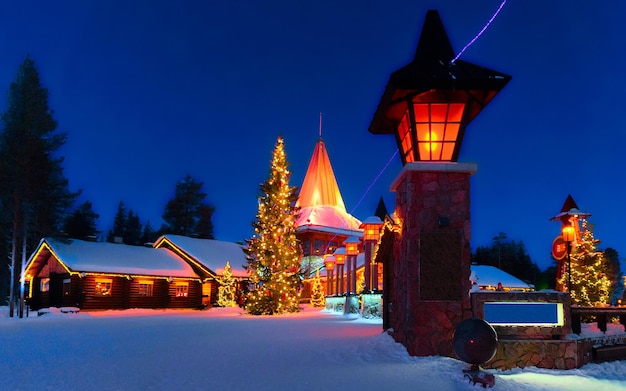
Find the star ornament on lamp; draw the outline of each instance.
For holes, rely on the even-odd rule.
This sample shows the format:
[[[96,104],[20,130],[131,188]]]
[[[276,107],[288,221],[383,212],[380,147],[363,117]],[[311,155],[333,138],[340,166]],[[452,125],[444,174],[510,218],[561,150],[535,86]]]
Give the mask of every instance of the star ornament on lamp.
[[[460,60],[453,62],[454,52],[437,11],[430,10],[427,15],[413,61],[392,74],[370,125],[369,132],[376,134],[395,134],[403,165],[419,161],[430,162],[457,162],[466,127],[509,81],[512,77]]]

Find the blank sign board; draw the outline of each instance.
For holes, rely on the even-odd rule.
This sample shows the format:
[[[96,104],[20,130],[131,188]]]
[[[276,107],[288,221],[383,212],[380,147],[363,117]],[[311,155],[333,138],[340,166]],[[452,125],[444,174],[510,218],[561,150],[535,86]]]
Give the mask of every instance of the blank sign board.
[[[512,326],[562,326],[564,321],[562,303],[514,302],[484,302],[484,316],[486,321],[493,325]]]

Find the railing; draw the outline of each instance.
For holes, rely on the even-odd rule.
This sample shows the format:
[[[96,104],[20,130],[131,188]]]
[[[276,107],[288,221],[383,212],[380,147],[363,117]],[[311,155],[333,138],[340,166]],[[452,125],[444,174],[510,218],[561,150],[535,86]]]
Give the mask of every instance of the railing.
[[[611,317],[618,317],[621,324],[626,327],[626,307],[593,307],[571,306],[571,314],[572,332],[576,334],[581,334],[581,318],[585,316],[594,316],[597,320],[598,329],[605,333],[607,329],[607,319]]]

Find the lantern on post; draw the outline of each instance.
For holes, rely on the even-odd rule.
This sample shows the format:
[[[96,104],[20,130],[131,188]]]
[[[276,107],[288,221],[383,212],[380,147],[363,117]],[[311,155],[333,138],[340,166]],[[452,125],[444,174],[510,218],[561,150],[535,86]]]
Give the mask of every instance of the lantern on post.
[[[510,80],[510,76],[460,60],[452,62],[455,55],[437,11],[428,11],[424,27],[412,62],[391,74],[390,78],[370,126],[369,131],[375,134],[395,134],[403,165],[419,161],[434,162],[457,162],[466,127]]]
[[[340,247],[335,250],[334,254],[335,260],[335,264],[337,267],[336,277],[337,279],[337,294],[339,295],[343,294],[344,290],[344,265],[346,257],[346,251],[345,247]]]
[[[568,271],[568,291],[571,295],[571,244],[575,239],[575,230],[573,226],[564,226],[562,229],[562,235],[563,239],[567,244],[567,249]]]
[[[347,258],[347,265],[348,263],[347,272],[347,288],[348,294],[353,293],[357,293],[356,282],[356,262],[357,256],[359,252],[359,247],[360,241],[357,237],[351,236],[343,242],[345,246]]]
[[[333,282],[334,278],[333,274],[335,262],[335,257],[333,256],[327,256],[324,261],[325,266],[327,274],[327,295],[329,296],[333,294],[333,290],[334,286]]]
[[[373,258],[374,247],[378,241],[380,236],[380,231],[383,225],[382,220],[377,216],[370,216],[363,221],[359,228],[363,229],[364,265],[364,269],[365,291],[378,290],[377,282],[378,282],[377,268]]]

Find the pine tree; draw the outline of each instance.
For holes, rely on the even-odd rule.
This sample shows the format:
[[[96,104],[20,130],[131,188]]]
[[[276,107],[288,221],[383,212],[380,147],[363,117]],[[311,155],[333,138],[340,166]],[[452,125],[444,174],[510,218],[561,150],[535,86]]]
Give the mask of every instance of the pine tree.
[[[113,227],[109,232],[107,236],[107,241],[112,243],[116,242],[116,238],[120,238],[123,240],[126,228],[127,222],[127,213],[125,205],[123,201],[120,201],[116,214],[114,218],[114,223]]]
[[[183,180],[176,185],[175,196],[166,204],[164,213],[162,217],[166,224],[164,228],[168,233],[192,237],[196,237],[206,239],[214,239],[213,231],[212,216],[216,208],[203,202],[207,194],[202,192],[203,182],[198,182],[188,174]]]
[[[279,136],[274,150],[269,177],[260,187],[262,195],[258,199],[257,221],[253,222],[254,236],[246,241],[247,245],[245,251],[248,261],[247,267],[254,289],[248,293],[246,300],[246,312],[256,315],[271,315],[299,311],[300,285],[301,281],[300,262],[302,254],[296,235],[298,209],[295,204],[297,198],[296,187],[289,186],[290,174],[283,139]]]
[[[602,252],[595,249],[600,240],[594,239],[593,232],[586,219],[582,223],[582,236],[580,241],[573,250],[570,257],[571,261],[571,297],[573,305],[586,306],[602,306],[608,304],[610,297],[611,282],[605,273],[606,267],[606,262]],[[570,283],[569,274],[567,268],[559,283],[567,289]]]
[[[312,281],[312,289],[311,293],[310,304],[315,307],[321,307],[325,306],[325,298],[324,289],[320,277],[319,273],[319,269],[317,269],[314,279]]]
[[[22,272],[28,254],[42,237],[56,234],[60,229],[65,215],[79,193],[69,192],[68,181],[64,176],[62,166],[63,158],[56,155],[60,147],[64,145],[66,138],[66,133],[56,132],[57,123],[48,104],[48,90],[42,87],[38,71],[32,59],[28,56],[20,66],[17,76],[10,86],[8,94],[8,107],[1,117],[4,127],[0,135],[0,180],[2,184],[0,217],[3,230],[10,233],[9,243],[0,247],[4,251],[9,248],[11,257],[10,298],[14,297],[15,291],[14,286],[19,276],[17,268],[21,266]],[[0,254],[3,260],[8,258],[9,254]],[[20,295],[23,295],[23,282],[20,286]]]
[[[219,279],[220,285],[218,289],[218,297],[217,304],[222,307],[233,307],[237,305],[235,298],[236,283],[236,279],[232,275],[232,269],[229,262],[227,261],[222,275]]]
[[[83,240],[93,240],[100,233],[97,229],[97,220],[100,216],[93,211],[92,204],[90,201],[86,201],[78,207],[73,213],[66,218],[63,227],[64,231],[68,237]]]

